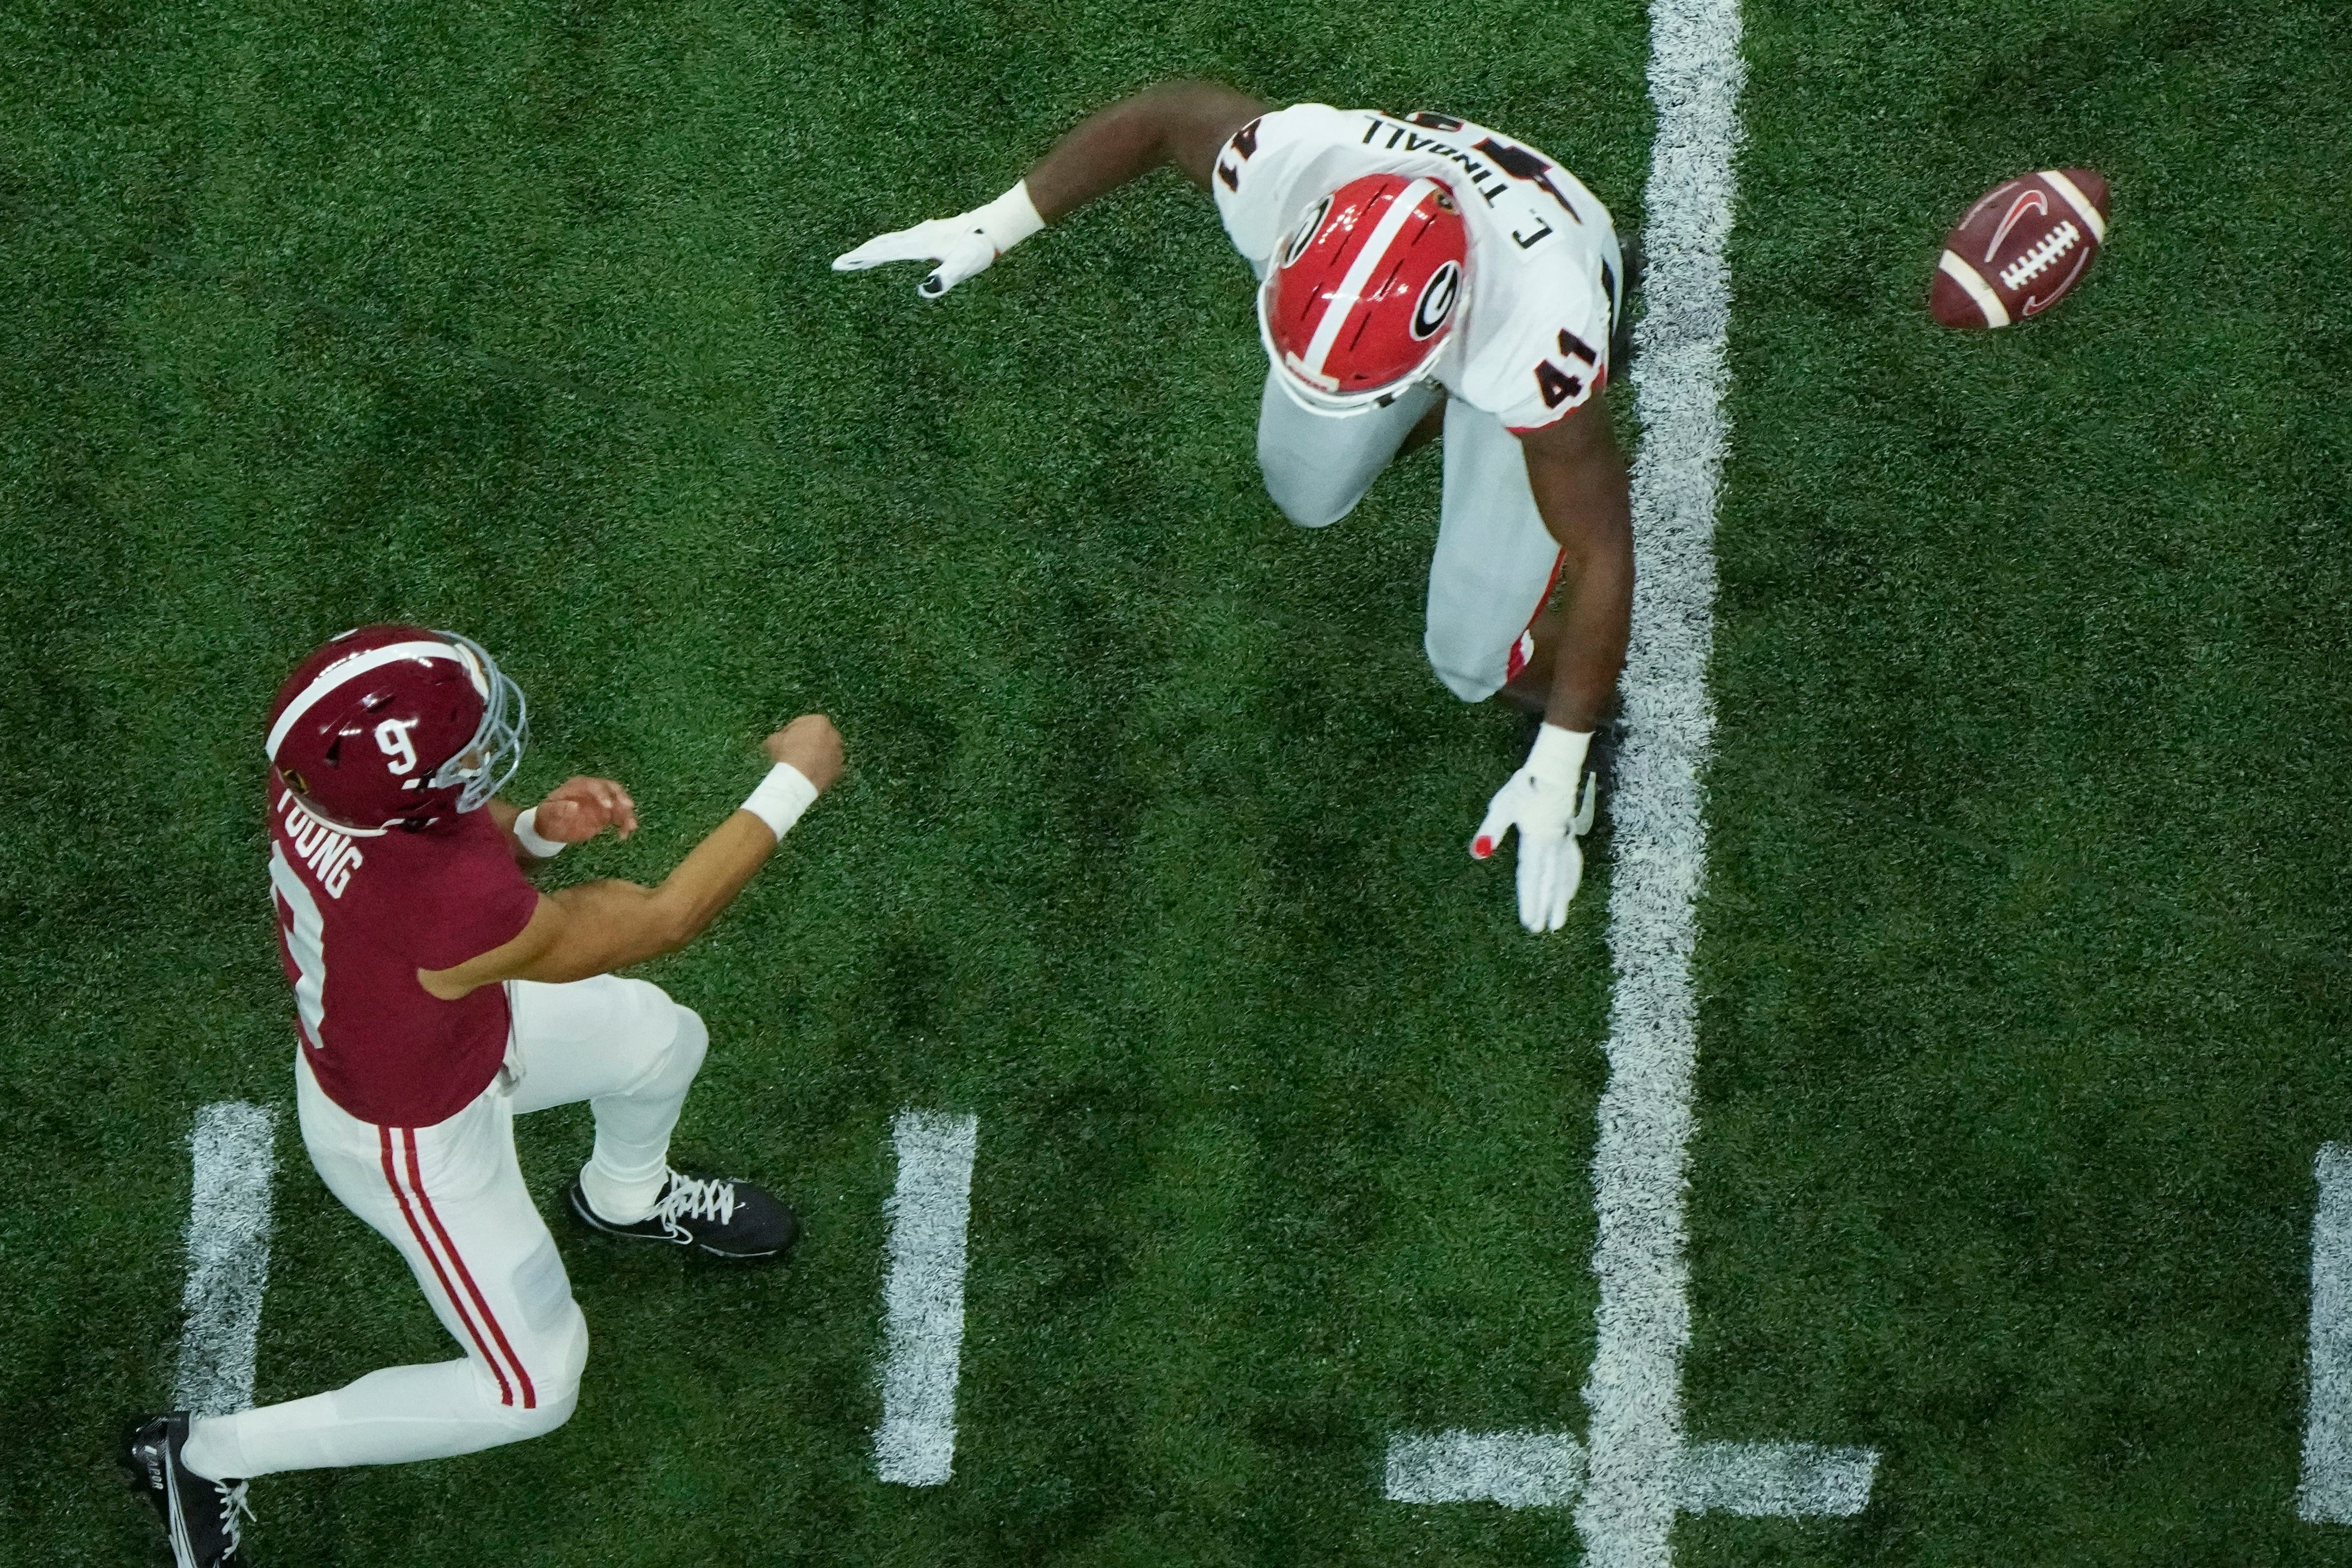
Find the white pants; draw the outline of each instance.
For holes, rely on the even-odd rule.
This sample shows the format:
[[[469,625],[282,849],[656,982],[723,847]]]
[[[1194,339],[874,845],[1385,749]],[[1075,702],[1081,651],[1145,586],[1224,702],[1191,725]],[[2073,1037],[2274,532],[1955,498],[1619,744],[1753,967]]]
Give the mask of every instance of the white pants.
[[[184,1459],[198,1475],[244,1479],[285,1470],[406,1461],[462,1454],[549,1432],[572,1415],[586,1355],[587,1331],[551,1237],[521,1177],[513,1143],[514,1115],[581,1100],[592,1102],[596,1128],[594,1153],[582,1178],[600,1212],[625,1221],[649,1211],[667,1172],[667,1140],[708,1045],[701,1019],[644,981],[604,976],[561,985],[510,983],[513,1029],[507,1066],[491,1086],[458,1113],[429,1128],[386,1128],[355,1119],[329,1100],[298,1058],[298,1104],[305,1147],[330,1191],[401,1251],[441,1322],[466,1354],[459,1360],[378,1370],[335,1392],[194,1422]]]
[[[1458,400],[1447,401],[1443,437],[1444,476],[1441,521],[1428,584],[1424,646],[1431,666],[1446,687],[1465,701],[1485,700],[1517,673],[1533,650],[1528,628],[1549,595],[1562,553],[1537,509],[1519,442],[1500,422]],[[1284,393],[1269,373],[1261,399],[1257,455],[1270,497],[1293,522],[1314,529],[1329,525],[1351,511],[1421,418],[1444,394],[1433,385],[1419,385],[1383,409],[1340,417],[1309,414]]]

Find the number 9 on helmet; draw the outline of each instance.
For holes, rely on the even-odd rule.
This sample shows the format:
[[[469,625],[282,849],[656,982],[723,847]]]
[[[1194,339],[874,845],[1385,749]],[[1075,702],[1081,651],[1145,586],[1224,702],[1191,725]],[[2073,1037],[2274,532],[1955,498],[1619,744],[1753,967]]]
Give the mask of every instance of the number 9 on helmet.
[[[1462,298],[1468,259],[1466,226],[1447,186],[1433,178],[1376,174],[1350,181],[1310,205],[1271,261],[1256,300],[1261,335],[1278,385],[1300,405],[1319,415],[1344,416],[1382,406],[1430,374],[1444,345]]]
[[[424,829],[451,815],[478,808],[499,791],[518,766],[527,738],[527,709],[521,693],[479,645],[457,633],[383,623],[346,631],[312,652],[284,683],[273,702],[266,750],[275,775],[311,814],[340,828],[361,834]]]

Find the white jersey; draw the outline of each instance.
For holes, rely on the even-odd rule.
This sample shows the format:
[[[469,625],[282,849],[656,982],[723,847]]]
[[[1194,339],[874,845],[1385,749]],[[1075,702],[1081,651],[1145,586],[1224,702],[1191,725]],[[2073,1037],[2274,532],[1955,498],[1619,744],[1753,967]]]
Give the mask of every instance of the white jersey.
[[[1309,103],[1268,113],[1243,127],[1221,151],[1210,185],[1228,235],[1262,280],[1277,248],[1310,203],[1351,180],[1377,173],[1430,176],[1447,184],[1465,216],[1468,235],[1469,293],[1433,374],[1450,394],[1521,433],[1554,423],[1580,405],[1605,383],[1612,313],[1622,286],[1622,264],[1610,214],[1582,184],[1543,153],[1483,127],[1429,112],[1399,117]]]

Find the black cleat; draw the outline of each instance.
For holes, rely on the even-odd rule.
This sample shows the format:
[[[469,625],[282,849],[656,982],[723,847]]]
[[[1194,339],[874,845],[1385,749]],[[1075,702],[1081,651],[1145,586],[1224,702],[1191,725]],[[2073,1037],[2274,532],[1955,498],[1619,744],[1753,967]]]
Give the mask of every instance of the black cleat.
[[[800,1233],[799,1220],[790,1209],[761,1187],[740,1180],[698,1177],[672,1170],[651,1214],[633,1225],[615,1224],[596,1215],[576,1176],[569,1193],[570,1206],[576,1219],[590,1228],[609,1236],[697,1248],[714,1257],[743,1260],[780,1258],[791,1250]]]
[[[240,1517],[252,1518],[244,1481],[219,1481],[194,1475],[180,1463],[180,1454],[189,1436],[190,1412],[179,1411],[134,1424],[126,1433],[121,1459],[134,1489],[145,1493],[164,1519],[176,1568],[216,1568],[236,1559],[240,1543]]]

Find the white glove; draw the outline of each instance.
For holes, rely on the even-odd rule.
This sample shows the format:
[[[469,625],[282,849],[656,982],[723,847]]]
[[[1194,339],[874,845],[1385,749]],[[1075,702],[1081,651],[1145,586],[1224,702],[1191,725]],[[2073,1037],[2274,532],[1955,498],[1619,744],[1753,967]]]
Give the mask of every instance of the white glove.
[[[1597,775],[1583,772],[1591,735],[1547,723],[1541,727],[1527,761],[1496,792],[1471,845],[1472,857],[1482,860],[1493,856],[1512,826],[1520,832],[1516,881],[1521,922],[1531,933],[1556,931],[1564,924],[1568,907],[1580,883],[1583,858],[1577,839],[1591,826],[1597,796]],[[1584,784],[1579,802],[1579,779]]]
[[[1024,180],[990,204],[950,218],[927,220],[908,228],[881,235],[835,258],[831,265],[835,271],[857,271],[900,260],[931,260],[939,263],[918,288],[926,298],[938,299],[954,286],[987,268],[1001,254],[1045,226],[1029,195]]]

